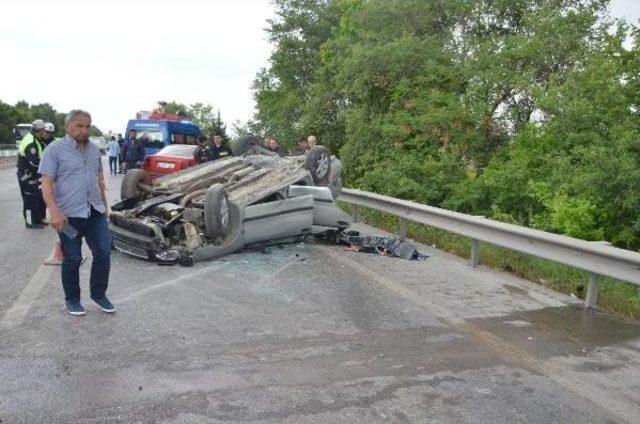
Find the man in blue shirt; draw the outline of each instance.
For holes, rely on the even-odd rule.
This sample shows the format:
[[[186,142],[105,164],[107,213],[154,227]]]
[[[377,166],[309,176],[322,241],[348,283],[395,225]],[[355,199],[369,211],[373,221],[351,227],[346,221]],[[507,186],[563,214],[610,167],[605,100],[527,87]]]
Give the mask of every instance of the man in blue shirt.
[[[91,117],[89,113],[81,110],[71,110],[65,120],[66,136],[61,140],[48,146],[43,153],[39,168],[42,178],[43,195],[50,214],[50,224],[58,232],[63,253],[61,270],[63,287],[65,295],[65,308],[71,315],[84,315],[85,311],[80,301],[79,268],[82,261],[81,250],[83,236],[91,250],[93,259],[90,277],[90,296],[104,312],[112,313],[116,310],[106,296],[110,267],[111,239],[107,224],[108,210],[100,149],[88,140],[91,126]]]
[[[118,160],[120,152],[120,146],[116,140],[115,136],[111,136],[110,142],[108,144],[107,148],[107,152],[109,160],[110,173],[114,175],[118,174]]]

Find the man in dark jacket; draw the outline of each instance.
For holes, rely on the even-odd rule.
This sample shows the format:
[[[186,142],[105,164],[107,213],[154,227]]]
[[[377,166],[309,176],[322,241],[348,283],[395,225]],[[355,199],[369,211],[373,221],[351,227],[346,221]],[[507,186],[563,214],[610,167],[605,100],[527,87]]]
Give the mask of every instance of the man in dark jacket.
[[[226,141],[223,140],[223,136],[220,132],[216,132],[213,136],[212,140],[212,144],[209,148],[209,156],[211,160],[215,160],[221,158],[233,156],[232,150]]]
[[[38,119],[32,122],[32,131],[24,137],[19,146],[18,152],[17,169],[17,174],[19,185],[23,200],[23,216],[25,220],[25,224],[27,228],[45,228],[46,207],[40,187],[41,183],[41,176],[38,171],[38,167],[40,163],[40,158],[44,149],[43,143],[45,135],[45,121]]]
[[[209,161],[209,154],[208,150],[206,146],[206,137],[202,135],[197,138],[198,146],[194,152],[194,158],[197,164],[203,163]]]
[[[125,144],[125,140],[123,139],[122,134],[121,135],[119,132],[117,141],[120,149],[118,158],[119,172],[121,174],[125,172],[124,167]]]
[[[140,168],[140,167],[145,156],[144,146],[142,142],[137,139],[137,133],[134,129],[129,132],[129,139],[125,143],[125,160],[126,170]]]
[[[303,137],[298,139],[298,149],[296,153],[298,155],[304,155],[308,152],[309,148],[308,141],[306,138]]]
[[[269,137],[267,148],[271,151],[279,155],[280,156],[284,156],[284,153],[280,147],[280,146],[276,138],[272,137],[270,139]]]

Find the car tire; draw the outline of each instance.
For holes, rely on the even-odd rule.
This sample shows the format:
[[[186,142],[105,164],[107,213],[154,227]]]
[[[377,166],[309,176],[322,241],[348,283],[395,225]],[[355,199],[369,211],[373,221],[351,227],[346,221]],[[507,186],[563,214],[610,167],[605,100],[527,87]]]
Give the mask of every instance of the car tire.
[[[252,135],[246,135],[238,140],[233,150],[234,156],[240,156],[242,155],[251,149],[256,146],[262,146],[261,140],[257,137]]]
[[[125,200],[131,198],[135,198],[140,196],[141,192],[140,188],[138,187],[139,183],[145,181],[147,177],[147,173],[143,170],[139,169],[131,169],[126,172],[121,185],[121,200]]]
[[[318,186],[325,186],[329,185],[331,173],[331,154],[329,149],[323,146],[316,146],[307,153],[305,165],[311,174],[315,185]]]
[[[340,160],[334,157],[331,162],[331,167],[329,187],[331,191],[333,198],[336,199],[342,189],[342,180],[341,176],[342,172],[342,165]]]
[[[230,206],[227,194],[222,184],[213,184],[206,192],[204,202],[204,212],[205,232],[206,236],[212,238],[218,236],[226,236],[229,232],[231,220],[230,211]]]

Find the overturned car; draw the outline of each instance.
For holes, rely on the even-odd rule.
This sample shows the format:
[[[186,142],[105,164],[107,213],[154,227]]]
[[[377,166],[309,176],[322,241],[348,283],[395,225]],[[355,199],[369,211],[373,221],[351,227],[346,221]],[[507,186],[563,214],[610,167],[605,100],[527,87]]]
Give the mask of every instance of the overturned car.
[[[196,261],[214,258],[255,245],[292,241],[308,235],[333,230],[343,230],[350,225],[350,216],[338,208],[333,200],[341,188],[341,164],[325,147],[317,146],[305,156],[280,157],[261,147],[256,137],[247,137],[239,141],[235,156],[201,164],[151,181],[145,171],[136,169],[127,172],[121,186],[121,201],[113,206],[109,224],[114,247],[119,251],[145,259],[162,262],[189,265]]]

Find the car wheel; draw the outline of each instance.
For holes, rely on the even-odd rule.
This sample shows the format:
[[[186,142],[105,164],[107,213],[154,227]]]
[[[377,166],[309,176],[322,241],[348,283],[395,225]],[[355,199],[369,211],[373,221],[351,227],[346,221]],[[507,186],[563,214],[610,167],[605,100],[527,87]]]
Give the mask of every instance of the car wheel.
[[[306,166],[312,176],[315,185],[320,186],[326,186],[329,184],[331,172],[331,155],[329,149],[323,146],[316,146],[309,151],[306,157]]]
[[[229,233],[230,223],[230,204],[225,190],[222,184],[213,184],[207,191],[205,195],[204,210],[204,216],[206,235],[211,238],[218,236],[224,236]]]
[[[261,146],[261,141],[258,137],[251,135],[246,135],[238,140],[235,147],[233,151],[234,156],[238,156],[242,155],[251,149],[256,146]]]
[[[331,167],[329,188],[330,188],[332,195],[334,199],[338,196],[342,189],[342,180],[341,176],[342,172],[342,165],[340,160],[334,157],[331,162]]]
[[[139,169],[132,169],[127,171],[123,179],[121,186],[121,199],[124,200],[131,198],[136,198],[141,194],[141,190],[138,186],[141,182],[145,181],[147,177],[147,173],[143,170]]]

